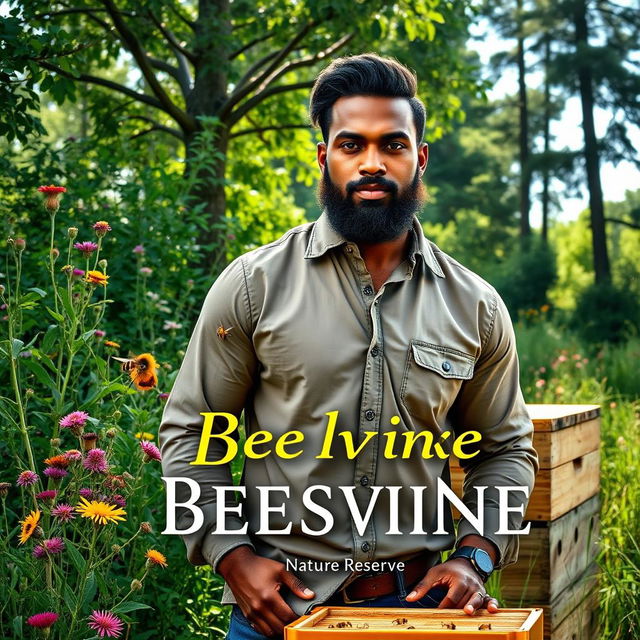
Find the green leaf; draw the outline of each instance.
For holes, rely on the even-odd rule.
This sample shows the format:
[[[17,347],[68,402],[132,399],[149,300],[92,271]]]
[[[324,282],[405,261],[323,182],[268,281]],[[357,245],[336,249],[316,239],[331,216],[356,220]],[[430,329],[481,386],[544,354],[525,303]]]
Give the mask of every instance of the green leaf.
[[[35,287],[32,287],[26,290],[33,292],[37,294],[42,298],[46,297],[47,296],[47,292],[39,288]]]
[[[81,339],[82,341],[87,342],[91,339],[93,339],[95,335],[95,331],[92,329],[82,334]]]
[[[82,607],[87,606],[95,597],[97,590],[97,584],[95,576],[94,571],[90,571],[87,576],[82,599]]]
[[[14,338],[12,340],[11,350],[11,354],[14,359],[18,357],[19,354],[24,346],[24,342],[18,339]]]
[[[69,293],[67,289],[60,289],[60,296],[65,310],[70,320],[74,320],[76,316],[71,299],[69,297]]]
[[[22,616],[16,616],[13,620],[13,627],[16,639],[23,637],[23,620]]]
[[[22,366],[34,374],[38,381],[53,392],[58,392],[55,383],[43,366],[33,358],[27,358],[22,361]]]
[[[81,405],[80,410],[85,410],[93,403],[101,399],[110,393],[121,392],[119,393],[135,394],[136,392],[130,386],[117,382],[113,382],[96,391],[86,399],[86,401]]]
[[[86,564],[85,560],[77,549],[72,543],[67,540],[65,548],[71,560],[74,567],[79,574],[84,570]]]
[[[60,323],[64,322],[64,316],[54,311],[48,307],[45,307],[46,309],[52,317]]]
[[[46,332],[42,342],[41,347],[42,352],[47,353],[51,351],[60,336],[60,327],[57,325],[49,325]]]
[[[152,609],[154,608],[143,603],[132,601],[127,601],[116,607],[112,611],[117,614],[127,613],[133,611],[143,609]]]

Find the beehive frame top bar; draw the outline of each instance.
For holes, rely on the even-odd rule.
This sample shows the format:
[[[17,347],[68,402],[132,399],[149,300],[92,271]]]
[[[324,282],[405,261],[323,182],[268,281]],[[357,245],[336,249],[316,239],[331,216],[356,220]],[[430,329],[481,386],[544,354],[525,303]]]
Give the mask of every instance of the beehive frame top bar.
[[[491,614],[483,610],[471,617],[458,609],[370,608],[338,607],[320,607],[285,628],[285,640],[309,640],[335,638],[356,638],[360,640],[396,640],[403,637],[436,640],[460,640],[471,637],[489,640],[542,640],[543,617],[541,609],[502,609],[497,613]]]
[[[554,431],[572,426],[576,424],[596,418],[600,416],[600,405],[568,405],[564,404],[560,405],[546,404],[527,404],[526,407],[534,425],[535,431]]]

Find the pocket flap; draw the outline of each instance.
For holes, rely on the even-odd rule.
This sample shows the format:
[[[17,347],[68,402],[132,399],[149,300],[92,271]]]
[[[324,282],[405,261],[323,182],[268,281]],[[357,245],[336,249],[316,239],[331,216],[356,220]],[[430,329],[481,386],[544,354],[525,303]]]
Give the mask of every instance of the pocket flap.
[[[413,356],[416,364],[433,371],[446,378],[468,379],[472,378],[475,362],[474,358],[461,352],[437,345],[422,342],[412,341],[411,344]]]

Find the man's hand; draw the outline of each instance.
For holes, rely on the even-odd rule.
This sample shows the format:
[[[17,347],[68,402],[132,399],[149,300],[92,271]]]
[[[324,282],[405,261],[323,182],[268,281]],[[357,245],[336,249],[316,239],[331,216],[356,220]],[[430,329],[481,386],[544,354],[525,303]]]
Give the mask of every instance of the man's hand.
[[[409,602],[414,602],[424,597],[431,588],[438,585],[442,585],[448,589],[447,594],[438,607],[439,609],[450,608],[463,608],[468,615],[473,615],[476,610],[486,607],[490,613],[496,613],[498,609],[498,601],[487,594],[482,580],[467,560],[463,558],[455,558],[431,568],[420,582],[416,585],[411,593],[405,598]]]
[[[315,595],[310,589],[306,588],[299,578],[285,569],[285,564],[256,555],[250,547],[242,546],[234,549],[222,558],[218,565],[217,569],[229,586],[242,612],[255,630],[267,636],[282,634],[284,626],[298,617],[279,594],[280,588],[284,585],[300,598],[309,599]]]

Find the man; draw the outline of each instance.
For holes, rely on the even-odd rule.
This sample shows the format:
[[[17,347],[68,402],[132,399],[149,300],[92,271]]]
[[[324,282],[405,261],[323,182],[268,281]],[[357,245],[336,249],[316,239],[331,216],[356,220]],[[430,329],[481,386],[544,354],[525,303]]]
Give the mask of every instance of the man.
[[[190,563],[211,565],[226,581],[224,602],[235,604],[228,639],[257,639],[281,634],[284,625],[322,602],[374,606],[434,606],[497,611],[497,603],[483,588],[490,572],[516,560],[518,536],[506,534],[500,524],[499,486],[532,488],[538,460],[531,443],[532,427],[521,396],[513,331],[506,308],[493,288],[426,240],[416,216],[425,201],[421,177],[427,167],[428,147],[422,140],[426,111],[416,96],[416,76],[396,61],[369,54],[335,60],[317,79],[310,100],[311,121],[323,131],[316,158],[323,174],[318,196],[324,211],[318,221],[292,229],[279,240],[239,257],[220,275],[208,294],[166,408],[160,430],[164,476],[194,479],[202,490],[197,504],[204,514],[203,526],[183,537]],[[241,508],[214,488],[233,484],[229,465],[195,465],[203,429],[203,413],[222,412],[238,416],[244,410],[246,432],[265,444],[246,459],[241,483],[246,493]],[[414,446],[405,456],[388,444],[416,436],[434,436],[448,456],[454,436],[470,430],[478,432],[477,455],[461,461],[467,471],[463,503],[485,519],[482,535],[463,517],[455,537],[449,506],[439,527],[436,491],[440,477],[448,481],[448,461]],[[224,459],[228,451],[229,423],[218,415],[208,445],[208,462]],[[507,516],[510,532],[520,528],[526,497],[511,494]],[[383,571],[356,571],[353,562],[390,561]],[[178,509],[177,528],[187,530],[195,519],[191,509]],[[290,431],[300,444],[274,452],[274,443]],[[189,502],[189,487],[176,483],[177,504]],[[439,553],[456,545],[457,552],[442,564]],[[264,487],[279,490],[264,504]],[[481,504],[474,486],[486,487]],[[312,486],[314,507],[305,501]],[[325,439],[331,425],[334,431],[329,445]]]

